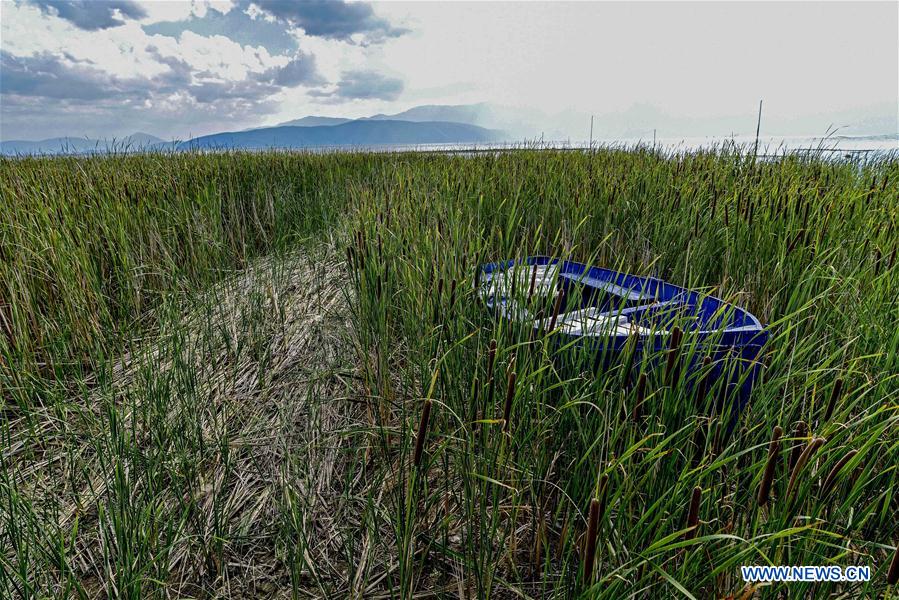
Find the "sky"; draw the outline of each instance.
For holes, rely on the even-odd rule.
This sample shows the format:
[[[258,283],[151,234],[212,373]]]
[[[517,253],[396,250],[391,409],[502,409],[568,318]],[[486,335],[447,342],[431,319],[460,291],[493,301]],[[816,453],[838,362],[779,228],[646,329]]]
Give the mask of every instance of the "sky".
[[[666,128],[682,135],[722,135],[754,129],[759,100],[763,100],[768,133],[823,134],[831,125],[852,133],[896,134],[899,109],[899,3],[895,2],[386,2],[372,3],[337,0],[211,0],[138,2],[130,0],[1,0],[0,15],[0,139],[40,139],[59,136],[118,137],[141,131],[169,140],[273,124],[309,115],[356,117],[401,111],[416,105],[486,103],[514,111],[557,135],[587,134],[590,115],[596,116],[597,137]]]

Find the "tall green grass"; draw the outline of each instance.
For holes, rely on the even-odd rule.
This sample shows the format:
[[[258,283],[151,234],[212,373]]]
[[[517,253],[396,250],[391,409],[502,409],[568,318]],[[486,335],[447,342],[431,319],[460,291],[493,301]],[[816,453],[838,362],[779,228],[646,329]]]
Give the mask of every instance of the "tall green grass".
[[[470,156],[423,154],[196,154],[4,160],[0,172],[0,347],[4,452],[0,471],[3,592],[23,596],[295,595],[411,597],[426,591],[482,597],[728,596],[752,593],[739,578],[740,564],[870,564],[874,576],[868,584],[796,584],[760,588],[761,597],[893,595],[885,580],[897,539],[899,316],[899,163],[894,155],[863,163],[786,157],[764,162],[727,149],[675,156],[643,148],[576,153],[526,151]],[[664,370],[665,358],[597,367],[594,355],[576,347],[559,349],[558,333],[528,334],[487,314],[474,289],[477,264],[534,254],[569,257],[710,291],[749,309],[772,328],[763,375],[735,426],[729,428],[714,385],[698,395],[700,373]],[[347,250],[340,264],[327,255],[328,272],[302,276],[342,284],[349,303],[345,344],[328,343],[326,352],[288,333],[299,306],[290,300],[303,286],[291,273],[292,252],[322,245]],[[272,276],[236,286],[234,276],[269,256]],[[311,297],[322,308],[333,287]],[[769,456],[772,430],[785,432]],[[685,343],[682,361],[698,350]]]
[[[869,585],[791,584],[789,594],[879,595],[885,592],[890,550],[897,535],[897,334],[899,282],[895,159],[869,164],[809,161],[790,156],[770,163],[726,152],[671,157],[640,149],[569,155],[536,152],[477,158],[410,158],[396,161],[397,174],[354,206],[354,238],[350,242],[367,376],[382,406],[380,426],[400,422],[399,430],[383,435],[382,459],[394,476],[410,480],[398,490],[392,522],[401,551],[397,587],[405,594],[461,577],[480,598],[505,589],[538,597],[552,594],[618,598],[629,595],[739,596],[750,592],[739,578],[740,564],[870,564],[874,575]],[[772,328],[763,377],[732,433],[714,400],[719,389],[698,398],[692,375],[665,378],[664,357],[631,367],[646,377],[644,391],[624,386],[626,364],[598,370],[589,352],[561,349],[550,332],[531,343],[529,334],[487,317],[472,282],[478,263],[536,254],[561,256],[703,288],[750,309]],[[772,430],[778,425],[791,433],[799,420],[808,424],[807,434],[787,434],[774,462],[771,500],[761,507],[757,500]],[[425,458],[418,467],[409,464],[423,403],[430,405]],[[787,455],[821,437],[798,469],[785,463]],[[595,564],[585,565],[589,531],[597,534]],[[784,586],[759,591],[763,596],[784,593]],[[599,522],[587,526],[592,502]],[[693,502],[698,526],[689,519]]]
[[[116,334],[129,333],[164,296],[215,282],[225,272],[245,266],[250,259],[284,249],[292,243],[337,223],[348,201],[348,182],[366,171],[371,158],[351,155],[315,156],[272,153],[263,157],[246,154],[171,155],[153,154],[136,156],[3,159],[0,193],[4,199],[0,223],[0,277],[5,354],[27,371],[65,369],[85,363]]]

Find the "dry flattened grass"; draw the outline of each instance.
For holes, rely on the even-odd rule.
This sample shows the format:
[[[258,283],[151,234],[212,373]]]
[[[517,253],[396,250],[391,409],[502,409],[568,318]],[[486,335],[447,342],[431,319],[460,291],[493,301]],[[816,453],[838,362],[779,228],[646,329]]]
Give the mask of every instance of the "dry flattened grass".
[[[288,595],[327,595],[364,581],[348,582],[344,543],[359,536],[363,511],[351,500],[366,481],[346,475],[359,459],[365,411],[355,373],[343,266],[326,247],[309,254],[261,261],[178,308],[159,309],[160,329],[97,374],[81,391],[68,391],[65,401],[38,408],[10,423],[10,441],[3,453],[28,504],[34,538],[71,535],[66,574],[48,564],[33,564],[48,591],[63,593],[67,583],[88,597],[122,596],[155,590],[179,597],[266,597]],[[122,572],[128,563],[135,568],[128,579]],[[131,587],[137,574],[142,581],[138,590]],[[370,561],[379,549],[373,547],[366,552]],[[19,559],[10,553],[6,558],[12,566]]]

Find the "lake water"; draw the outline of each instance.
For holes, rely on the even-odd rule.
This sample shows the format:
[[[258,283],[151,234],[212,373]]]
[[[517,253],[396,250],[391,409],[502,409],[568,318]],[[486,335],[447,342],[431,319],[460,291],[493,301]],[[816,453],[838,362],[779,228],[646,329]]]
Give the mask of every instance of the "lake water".
[[[801,137],[763,137],[759,137],[757,153],[763,156],[776,156],[788,153],[815,154],[836,158],[847,154],[851,157],[866,154],[881,156],[899,151],[899,137],[882,136]],[[754,137],[740,136],[736,137],[680,137],[648,139],[644,138],[623,138],[595,139],[592,144],[594,148],[614,148],[655,147],[668,152],[693,152],[701,149],[738,147],[742,152],[752,153],[756,142]],[[430,144],[410,146],[387,146],[373,148],[384,151],[428,151],[470,153],[512,150],[525,148],[571,150],[585,150],[590,148],[590,142],[569,140],[536,140],[514,143],[464,144]]]

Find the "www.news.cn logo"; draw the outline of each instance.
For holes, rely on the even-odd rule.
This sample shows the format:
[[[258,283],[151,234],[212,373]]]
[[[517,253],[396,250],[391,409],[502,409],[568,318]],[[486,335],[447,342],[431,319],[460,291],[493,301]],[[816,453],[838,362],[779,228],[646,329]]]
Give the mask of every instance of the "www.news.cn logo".
[[[870,580],[870,567],[854,566],[843,567],[837,566],[741,566],[741,574],[744,582],[865,582]]]

